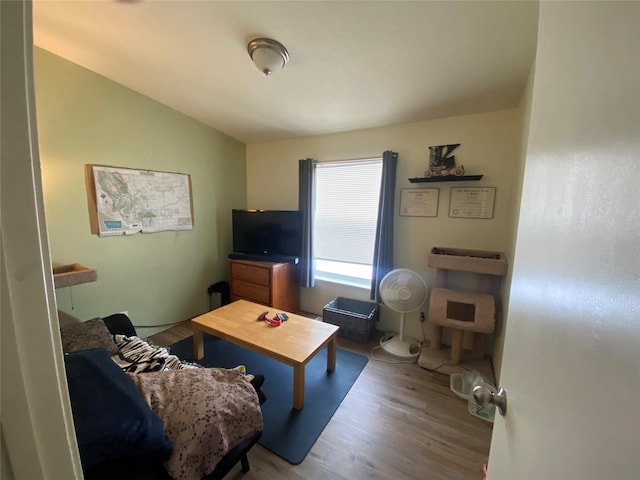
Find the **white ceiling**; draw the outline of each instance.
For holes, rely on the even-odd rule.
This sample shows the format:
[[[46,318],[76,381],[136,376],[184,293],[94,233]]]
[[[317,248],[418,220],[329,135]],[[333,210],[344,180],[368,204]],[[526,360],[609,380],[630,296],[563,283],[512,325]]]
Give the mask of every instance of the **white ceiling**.
[[[68,1],[33,0],[34,44],[117,82],[188,115],[247,144],[383,126],[515,107],[519,100],[534,57],[537,34],[538,1],[220,1]],[[285,69],[267,78],[252,63],[245,48],[251,39],[264,36],[273,38],[284,44],[292,57]]]

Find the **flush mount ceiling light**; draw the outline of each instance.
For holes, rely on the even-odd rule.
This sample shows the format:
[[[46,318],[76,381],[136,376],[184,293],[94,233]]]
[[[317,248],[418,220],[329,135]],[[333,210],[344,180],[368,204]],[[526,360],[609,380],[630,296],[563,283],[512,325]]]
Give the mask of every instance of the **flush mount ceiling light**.
[[[249,42],[247,49],[250,56],[259,70],[268,76],[282,69],[288,62],[289,58],[289,54],[285,47],[280,43],[272,39],[266,38],[258,38]]]

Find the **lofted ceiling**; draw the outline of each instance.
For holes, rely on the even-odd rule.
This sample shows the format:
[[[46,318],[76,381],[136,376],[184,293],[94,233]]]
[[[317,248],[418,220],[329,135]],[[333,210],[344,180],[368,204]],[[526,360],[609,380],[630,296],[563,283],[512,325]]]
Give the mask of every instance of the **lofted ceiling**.
[[[101,1],[33,0],[34,44],[147,96],[247,144],[369,128],[516,107],[534,59],[537,37],[538,1],[193,1],[179,0]],[[247,52],[247,43],[255,37],[270,37],[284,44],[290,53],[290,63],[281,71],[267,78],[253,65]]]

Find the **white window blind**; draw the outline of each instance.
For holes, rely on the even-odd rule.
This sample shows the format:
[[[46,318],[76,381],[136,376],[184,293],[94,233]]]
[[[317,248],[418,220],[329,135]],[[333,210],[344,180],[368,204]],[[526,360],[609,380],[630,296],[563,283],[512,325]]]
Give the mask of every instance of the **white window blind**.
[[[318,262],[319,259],[352,264],[372,265],[382,169],[382,158],[364,160],[320,163],[316,167],[316,207],[314,221],[314,250],[318,270],[322,270],[320,264],[326,265],[326,262]]]

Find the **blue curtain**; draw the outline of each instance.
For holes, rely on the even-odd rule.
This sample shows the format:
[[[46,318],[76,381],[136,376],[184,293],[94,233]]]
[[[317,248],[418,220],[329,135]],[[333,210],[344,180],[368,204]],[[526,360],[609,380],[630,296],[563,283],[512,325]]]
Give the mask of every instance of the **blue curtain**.
[[[397,160],[398,154],[391,151],[385,151],[383,154],[383,163],[381,185],[373,260],[372,267],[372,277],[370,299],[380,303],[379,286],[380,282],[385,275],[393,269],[393,235],[394,203]]]
[[[299,268],[299,282],[302,287],[313,287],[315,283],[314,254],[313,247],[313,223],[315,208],[315,171],[316,161],[312,159],[303,159],[299,161],[299,209],[302,213],[302,250]]]

